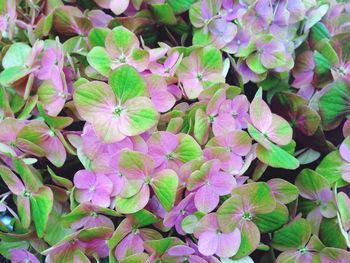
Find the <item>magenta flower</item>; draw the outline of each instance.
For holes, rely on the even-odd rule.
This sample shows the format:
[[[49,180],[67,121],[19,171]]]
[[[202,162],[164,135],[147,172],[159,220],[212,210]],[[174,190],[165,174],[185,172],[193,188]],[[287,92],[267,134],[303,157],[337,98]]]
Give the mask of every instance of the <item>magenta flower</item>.
[[[31,253],[24,249],[12,249],[10,250],[11,258],[11,262],[16,263],[24,263],[22,262],[31,263],[39,263],[40,261]]]
[[[231,232],[223,232],[219,226],[217,216],[214,212],[205,216],[199,221],[198,225],[195,230],[194,234],[197,239],[198,237],[198,246],[199,252],[206,256],[210,256],[215,254],[221,257],[227,258],[234,256],[237,252],[240,246],[241,240],[241,234],[238,228],[235,229]]]
[[[82,203],[86,202],[90,202],[95,205],[98,205],[104,207],[108,207],[110,204],[110,197],[113,188],[113,184],[109,178],[103,174],[93,172],[85,170],[80,170],[75,174],[74,179],[74,184],[76,188],[75,193],[75,197],[78,202]]]
[[[194,201],[197,209],[202,212],[208,213],[214,210],[218,204],[220,196],[226,195],[230,193],[236,184],[235,178],[231,175],[227,173],[220,171],[220,165],[221,165],[219,160],[210,160],[202,165],[199,170],[192,173],[188,180],[187,189],[191,191],[195,192],[195,196]]]

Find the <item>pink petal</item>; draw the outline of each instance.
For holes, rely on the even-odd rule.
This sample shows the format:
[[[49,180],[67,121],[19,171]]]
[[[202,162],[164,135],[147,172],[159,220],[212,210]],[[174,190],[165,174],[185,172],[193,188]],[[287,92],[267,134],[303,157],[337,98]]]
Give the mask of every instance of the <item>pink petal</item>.
[[[241,236],[240,232],[238,228],[237,228],[231,233],[223,233],[219,235],[218,242],[218,248],[216,253],[219,257],[223,257],[226,258],[234,256],[237,252],[240,246],[241,240]]]
[[[171,93],[166,90],[156,89],[157,90],[152,90],[150,91],[150,95],[151,99],[157,110],[157,111],[162,112],[166,112],[172,108],[175,104],[176,103],[176,99]]]
[[[206,256],[210,256],[215,254],[218,248],[219,240],[218,235],[214,232],[204,232],[204,233],[200,235],[198,242],[198,249],[200,253]]]
[[[344,140],[340,146],[339,150],[340,152],[341,157],[348,162],[350,162],[350,136],[348,137]]]
[[[236,185],[236,181],[234,177],[230,174],[222,172],[218,172],[216,175],[211,177],[210,180],[210,186],[213,188],[212,191],[221,196],[224,195],[226,195],[230,193],[235,185]]]
[[[213,187],[212,187],[205,185],[202,187],[196,192],[194,201],[197,209],[202,212],[208,213],[214,210],[218,204],[219,202],[219,194],[213,191]]]
[[[131,234],[130,234],[122,240],[117,246],[115,251],[115,255],[118,260],[121,260],[126,257],[134,254],[141,253],[142,253],[144,249],[143,245],[143,241],[139,235]]]
[[[225,136],[230,132],[234,131],[236,129],[235,122],[233,118],[230,114],[224,113],[223,113],[216,117],[213,124],[213,132],[215,136]]]
[[[272,121],[270,126],[266,132],[267,135],[270,140],[279,145],[285,145],[289,143],[292,139],[293,133],[292,129],[287,121],[275,114],[272,114]]]
[[[92,172],[87,170],[79,170],[75,175],[73,181],[74,181],[74,185],[79,189],[89,189],[89,187],[94,186],[96,182],[96,177],[95,173]]]
[[[272,114],[270,109],[268,105],[260,98],[254,98],[250,106],[250,117],[253,124],[257,129],[264,133],[268,130],[272,122]]]
[[[119,15],[126,11],[129,5],[129,0],[112,0],[110,3],[110,8],[115,15]]]

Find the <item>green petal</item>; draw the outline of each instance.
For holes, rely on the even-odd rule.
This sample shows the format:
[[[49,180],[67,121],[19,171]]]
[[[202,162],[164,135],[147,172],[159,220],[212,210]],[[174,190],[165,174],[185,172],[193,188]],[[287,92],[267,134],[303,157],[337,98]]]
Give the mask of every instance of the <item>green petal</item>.
[[[121,118],[124,118],[120,125],[119,130],[124,134],[128,136],[133,136],[138,135],[144,132],[157,125],[159,116],[159,114],[155,108],[151,100],[145,97],[137,97],[127,101],[123,106],[126,110],[121,114]]]
[[[94,27],[94,28],[90,30],[88,37],[89,40],[92,47],[101,46],[99,47],[104,47],[105,45],[105,41],[108,34],[111,30],[107,28],[98,27]]]
[[[171,210],[174,204],[177,191],[176,192],[178,185],[178,177],[176,173],[172,170],[170,169],[165,169],[153,175],[154,176],[151,181],[151,186],[163,207],[167,211]]]
[[[349,96],[350,98],[350,86],[346,82],[342,80],[338,80],[330,85],[329,89],[323,94],[319,100],[319,108],[322,120],[323,125],[325,130],[330,130],[336,128],[340,123],[343,119],[346,116],[350,113],[350,109],[349,105],[350,101]]]
[[[150,9],[154,16],[157,22],[167,25],[175,25],[177,22],[177,20],[174,14],[174,12],[169,4],[165,3],[164,4],[160,3],[162,4],[153,4],[149,5]]]
[[[330,187],[326,179],[316,172],[310,169],[303,169],[297,177],[295,183],[296,186],[298,187],[301,194],[305,198],[313,200],[318,199],[318,192],[319,194],[322,189],[328,188]]]
[[[259,230],[256,225],[253,222],[247,221],[241,225],[241,241],[239,249],[234,257],[234,259],[239,259],[243,257],[247,256],[251,253],[258,247],[260,240],[260,234]]]
[[[14,44],[10,46],[2,60],[2,64],[4,69],[7,69],[13,67],[22,67],[26,65],[27,59],[29,56],[31,52],[31,48],[27,44],[21,43],[14,43]]]
[[[316,171],[317,172],[327,179],[327,180],[330,185],[336,182],[338,187],[343,186],[348,184],[342,180],[342,173],[343,175],[342,167],[348,164],[342,159],[342,158],[339,153],[339,151],[333,151],[324,157],[320,164],[317,166]]]
[[[53,206],[53,194],[50,188],[45,186],[43,186],[36,192],[31,195],[30,199],[32,215],[35,227],[39,238],[43,237],[44,233],[46,229],[49,216]]]
[[[11,67],[11,68],[6,69],[0,73],[0,84],[6,87],[10,86],[11,84],[29,74],[30,72],[30,70],[26,68],[22,66]]]
[[[272,246],[276,249],[280,251],[284,251],[292,249],[297,249],[305,246],[309,239],[311,235],[311,227],[309,222],[303,218],[299,218],[286,225],[281,229],[275,232],[272,241]]]
[[[147,204],[149,200],[150,194],[149,186],[148,185],[144,185],[139,192],[135,195],[129,198],[125,198],[117,197],[116,200],[116,204],[115,208],[118,213],[128,214],[132,214],[137,212],[144,208]]]
[[[108,77],[111,70],[111,59],[109,55],[104,48],[99,46],[94,46],[91,50],[87,55],[87,59],[90,65],[98,72],[104,76]]]
[[[109,79],[109,83],[115,95],[119,98],[122,103],[124,103],[128,100],[139,96],[143,96],[147,95],[147,88],[145,80],[141,76],[136,69],[131,66],[127,65],[123,65],[114,70],[110,75]]]
[[[261,64],[260,60],[260,56],[257,53],[253,53],[255,54],[251,54],[247,59],[246,62],[249,68],[254,72],[258,74],[262,74],[266,72],[268,70]]]
[[[299,192],[298,188],[296,186],[289,182],[279,178],[275,178],[273,179],[272,179],[267,182],[271,189],[277,201],[283,204],[288,204],[298,198]]]
[[[176,158],[177,159],[183,162],[187,162],[192,160],[197,159],[202,157],[202,149],[194,139],[192,136],[185,134],[179,134],[178,136],[179,140],[179,144],[174,153]]]
[[[269,149],[267,149],[260,145],[258,145],[256,152],[258,159],[264,163],[269,165],[269,166],[277,168],[281,168],[293,170],[299,167],[299,161],[293,156],[281,148],[271,143]]]
[[[261,233],[268,233],[273,231],[279,228],[288,222],[289,218],[289,213],[287,208],[284,204],[276,203],[276,207],[272,212],[265,214],[256,215],[253,220],[254,222],[258,227]]]

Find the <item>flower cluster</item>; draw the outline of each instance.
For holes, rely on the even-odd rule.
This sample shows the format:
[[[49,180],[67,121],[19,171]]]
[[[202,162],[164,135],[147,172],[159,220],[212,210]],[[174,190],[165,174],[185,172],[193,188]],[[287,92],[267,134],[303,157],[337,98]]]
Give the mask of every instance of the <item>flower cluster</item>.
[[[350,167],[350,5],[332,0],[99,0],[92,1],[27,0],[0,0],[0,256],[0,261],[61,263],[72,262],[178,262],[201,263],[254,262],[300,263],[315,262],[350,262]]]

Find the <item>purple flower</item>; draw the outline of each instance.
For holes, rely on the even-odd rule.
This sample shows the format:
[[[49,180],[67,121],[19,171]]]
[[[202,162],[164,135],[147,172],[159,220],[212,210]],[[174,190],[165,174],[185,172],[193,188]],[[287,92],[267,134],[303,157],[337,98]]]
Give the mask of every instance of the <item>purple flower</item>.
[[[40,261],[31,253],[24,249],[12,249],[10,250],[11,258],[11,262],[16,263],[40,263]]]
[[[217,216],[214,212],[205,216],[200,220],[198,225],[194,233],[195,237],[198,238],[198,246],[199,252],[206,256],[210,256],[215,254],[220,257],[224,257],[226,258],[234,256],[237,252],[240,246],[241,240],[241,234],[239,229],[237,228],[230,232],[225,233],[219,226]]]
[[[242,0],[222,0],[222,5],[224,9],[226,12],[225,19],[229,21],[231,21],[238,18],[238,19],[242,17],[246,12],[248,7]]]
[[[194,202],[194,193],[190,193],[182,200],[169,212],[165,215],[164,220],[164,226],[169,228],[175,226],[176,232],[182,235],[186,235],[181,225],[182,222],[185,217],[192,214],[196,211],[196,208]]]

